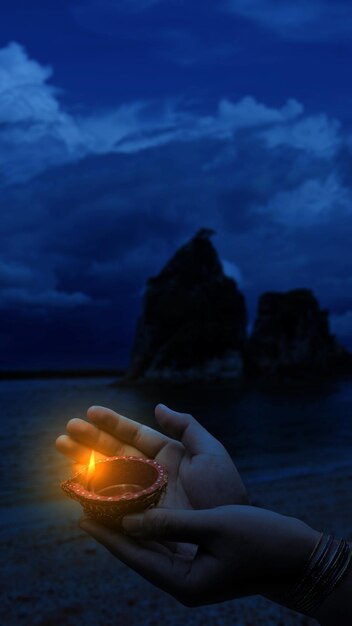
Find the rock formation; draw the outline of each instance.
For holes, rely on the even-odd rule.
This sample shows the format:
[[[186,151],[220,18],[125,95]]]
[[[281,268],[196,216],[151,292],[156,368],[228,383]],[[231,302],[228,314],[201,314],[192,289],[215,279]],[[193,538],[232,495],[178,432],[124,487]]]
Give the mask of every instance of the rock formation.
[[[338,344],[334,336],[330,334],[327,311],[321,310],[317,301],[312,292],[307,289],[298,289],[284,293],[269,292],[262,295],[259,300],[257,316],[253,332],[248,342],[246,352],[246,368],[249,373],[273,375],[282,374],[296,374],[313,376],[342,369],[348,360],[348,352]]]
[[[246,323],[247,319],[245,301],[234,280],[225,276],[216,251],[210,240],[213,230],[201,229],[189,242],[180,248],[157,276],[148,280],[143,305],[143,311],[138,323],[131,365],[127,373],[126,381],[144,381],[161,380],[175,382],[218,379],[236,377],[242,373],[242,355],[246,339]]]

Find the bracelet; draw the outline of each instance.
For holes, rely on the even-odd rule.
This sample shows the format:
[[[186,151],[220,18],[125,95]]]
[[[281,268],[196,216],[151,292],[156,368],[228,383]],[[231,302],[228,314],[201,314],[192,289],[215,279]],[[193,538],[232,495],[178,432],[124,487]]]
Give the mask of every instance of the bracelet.
[[[335,588],[342,579],[348,568],[351,562],[352,556],[352,550],[348,543],[343,539],[337,540],[331,535],[324,535],[322,532],[305,566],[300,579],[296,585],[292,588],[287,597],[288,605],[292,608],[302,613],[310,614],[320,606],[326,598]]]

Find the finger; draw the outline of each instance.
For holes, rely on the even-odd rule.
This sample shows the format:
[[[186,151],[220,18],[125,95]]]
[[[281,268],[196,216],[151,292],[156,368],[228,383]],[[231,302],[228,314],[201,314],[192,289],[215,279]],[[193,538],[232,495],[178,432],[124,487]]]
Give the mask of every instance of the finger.
[[[156,541],[152,540],[138,538],[139,543],[145,547],[151,548],[164,554],[171,556],[176,556],[185,560],[190,560],[194,559],[198,550],[198,546],[194,544],[163,540]]]
[[[212,454],[218,454],[222,449],[222,445],[190,414],[176,412],[162,404],[158,404],[155,409],[155,415],[157,420],[168,435],[181,441],[190,454],[194,455],[203,453]]]
[[[106,456],[124,455],[127,456],[144,456],[137,449],[119,440],[92,424],[84,420],[75,418],[69,421],[66,427],[69,434],[72,438],[89,449],[93,449]]]
[[[79,464],[88,465],[90,455],[92,448],[83,445],[79,443],[67,435],[60,435],[56,440],[56,446],[59,452],[63,453],[66,456],[75,462]],[[97,453],[97,460],[106,458],[104,455]]]
[[[119,414],[105,407],[93,406],[88,409],[87,413],[88,417],[96,426],[117,439],[136,448],[147,457],[154,458],[169,441],[169,438],[161,434],[155,430]]]
[[[175,553],[177,549],[176,546],[178,545],[174,542],[168,542],[164,541],[164,542],[159,541],[147,540],[140,540],[139,538],[138,542],[140,546],[153,551],[158,552],[171,558]]]
[[[79,463],[73,463],[71,467],[72,475],[74,476],[79,473],[83,472],[86,469],[86,465]]]
[[[212,530],[212,518],[207,511],[197,510],[198,511],[178,509],[180,510],[162,509],[160,508],[151,510],[141,514],[131,515],[125,516],[122,521],[122,526],[126,532],[134,537],[140,537],[152,539],[165,539],[171,541],[190,543],[200,545],[209,540]]]
[[[180,577],[175,570],[172,559],[167,555],[142,545],[132,538],[112,530],[89,519],[82,519],[79,526],[96,540],[107,548],[112,554],[149,581],[161,588],[166,590],[170,593],[174,593],[180,585]]]

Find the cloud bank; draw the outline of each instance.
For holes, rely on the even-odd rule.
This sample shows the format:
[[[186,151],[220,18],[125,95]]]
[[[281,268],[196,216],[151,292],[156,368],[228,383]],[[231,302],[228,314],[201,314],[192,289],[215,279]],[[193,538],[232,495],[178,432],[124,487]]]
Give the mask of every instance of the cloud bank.
[[[53,71],[30,59],[21,45],[11,44],[0,51],[0,159],[2,186],[2,242],[0,258],[0,347],[7,367],[10,358],[26,366],[35,366],[34,358],[46,360],[45,364],[100,365],[126,363],[146,279],[157,273],[176,248],[202,226],[214,228],[218,234],[215,241],[226,272],[236,278],[245,292],[252,321],[258,295],[265,290],[284,290],[298,286],[313,288],[324,307],[331,309],[334,328],[343,340],[352,336],[352,261],[350,251],[352,232],[351,139],[341,124],[323,112],[307,115],[302,104],[293,98],[279,107],[269,106],[248,95],[236,102],[221,98],[214,110],[201,114],[181,101],[128,103],[113,110],[77,116],[65,108],[61,95],[51,83]]]
[[[304,116],[303,105],[292,98],[281,108],[273,108],[256,101],[253,97],[247,96],[235,103],[226,99],[220,100],[217,110],[213,115],[200,115],[186,110],[179,101],[153,102],[135,102],[93,115],[74,115],[65,109],[60,101],[60,94],[49,82],[53,75],[52,69],[41,65],[28,57],[25,50],[17,43],[12,43],[0,50],[0,162],[3,181],[16,182],[27,180],[37,174],[59,164],[73,162],[92,154],[136,152],[175,141],[195,141],[203,138],[232,139],[242,129],[251,129],[271,147],[289,146],[328,158],[332,157],[341,143],[339,123],[323,114]]]
[[[212,0],[195,1],[191,3],[180,3],[175,0],[78,0],[71,5],[71,11],[81,26],[97,32],[126,36],[120,28],[121,20],[132,18],[136,21],[139,36],[146,40],[149,36],[140,26],[144,20],[155,37],[162,43],[162,30],[172,34],[171,22],[182,25],[182,18],[197,15],[198,21],[210,24],[223,13],[230,15],[234,22],[239,19],[248,21],[263,30],[274,32],[280,39],[315,43],[337,41],[349,41],[352,33],[352,9],[349,0],[317,0],[310,2],[302,0],[220,0],[216,3]],[[183,35],[189,38],[195,35],[196,28],[191,35],[190,30],[183,30]],[[175,44],[170,38],[169,47]],[[157,11],[158,19],[154,20]]]
[[[226,0],[226,7],[233,15],[245,18],[276,33],[280,38],[316,42],[350,38],[352,33],[352,9],[349,2],[326,0],[318,0],[310,3],[303,0],[263,0]]]

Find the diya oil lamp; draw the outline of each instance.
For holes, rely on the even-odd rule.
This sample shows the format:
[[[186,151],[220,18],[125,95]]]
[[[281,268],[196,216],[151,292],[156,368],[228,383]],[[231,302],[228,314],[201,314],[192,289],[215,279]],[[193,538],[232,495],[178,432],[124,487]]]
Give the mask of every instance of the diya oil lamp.
[[[86,469],[78,473],[72,478],[61,483],[61,487],[67,496],[77,501],[82,505],[85,515],[101,523],[114,528],[119,528],[123,517],[128,514],[140,512],[157,504],[167,485],[167,474],[164,468],[154,460],[131,456],[114,456],[95,462],[94,451],[92,451],[89,463]]]

